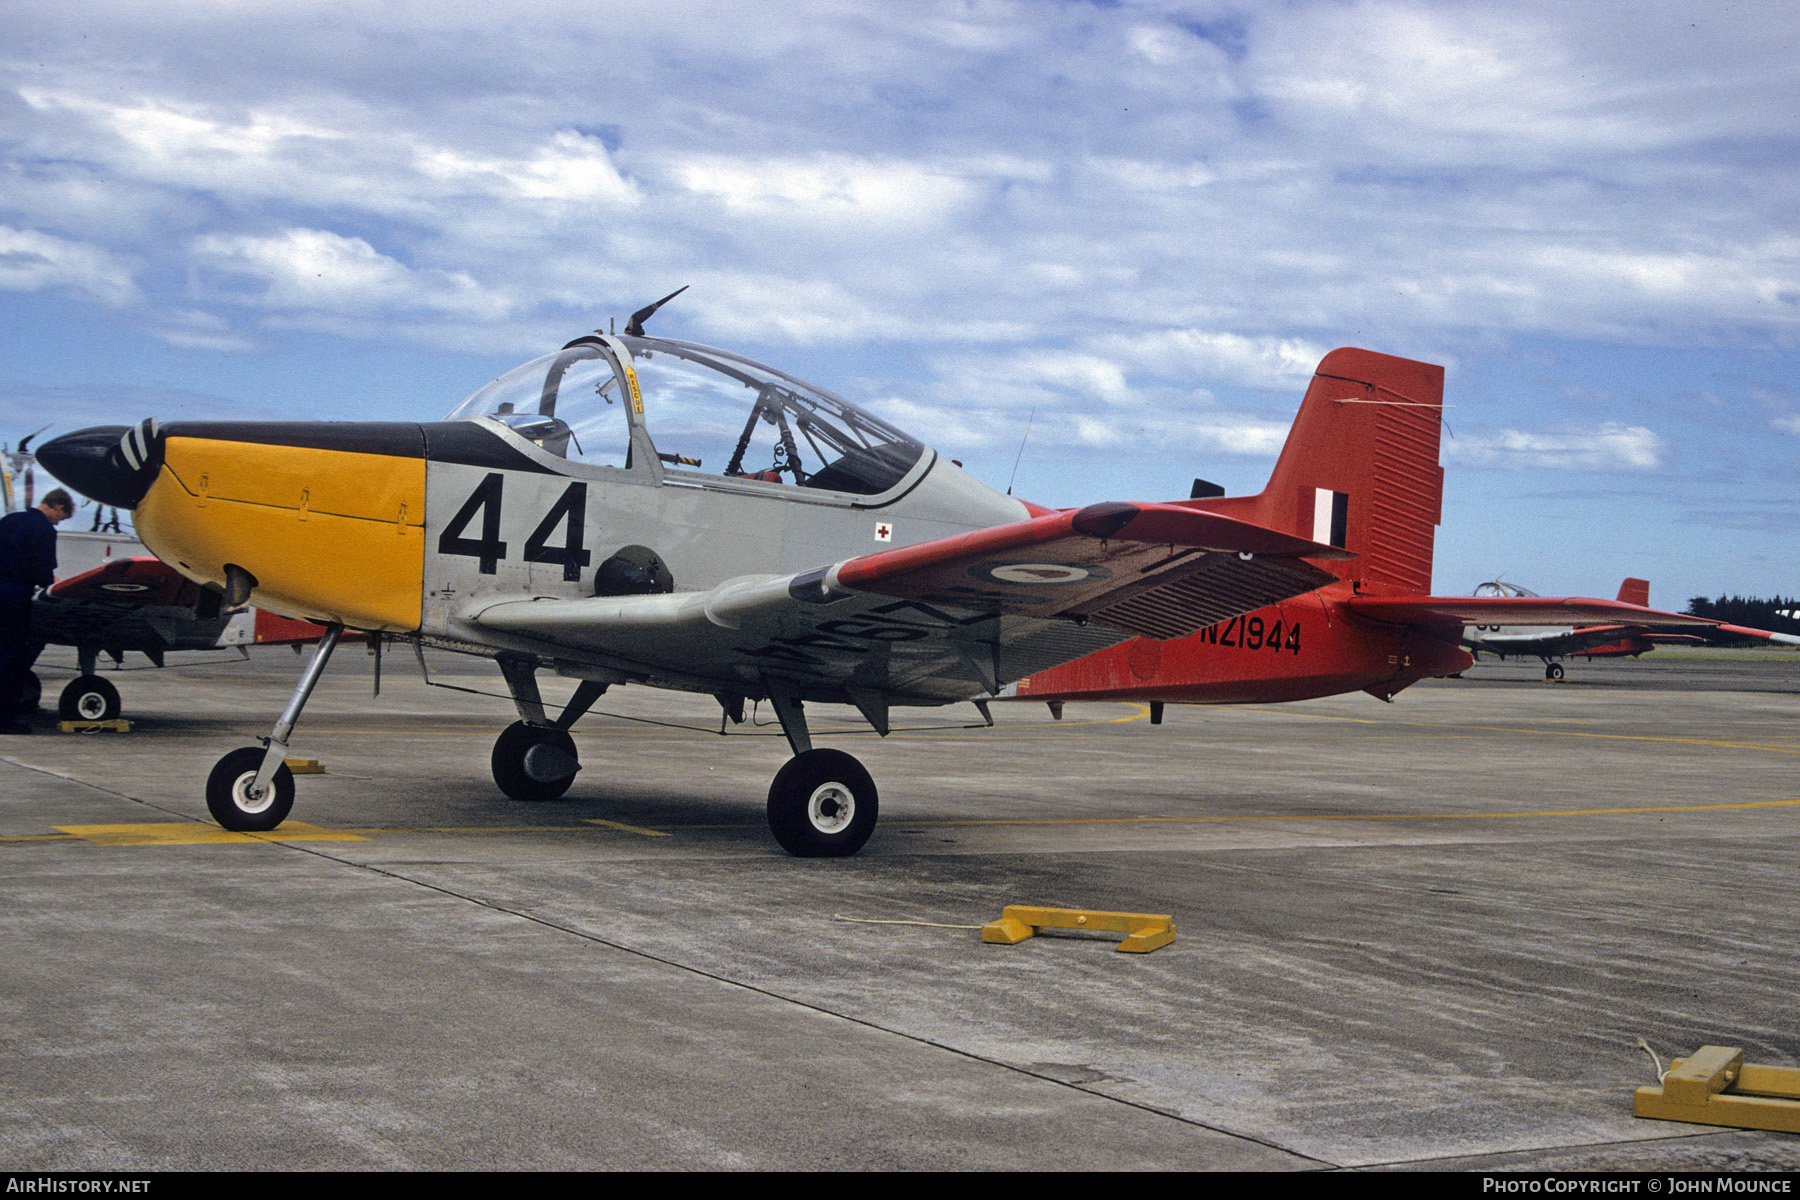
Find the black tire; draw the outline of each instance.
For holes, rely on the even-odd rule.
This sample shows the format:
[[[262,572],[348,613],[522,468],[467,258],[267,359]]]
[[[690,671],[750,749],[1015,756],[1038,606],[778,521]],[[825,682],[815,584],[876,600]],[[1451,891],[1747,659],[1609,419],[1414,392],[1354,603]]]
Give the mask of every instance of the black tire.
[[[41,706],[42,686],[40,678],[33,671],[27,671],[20,690],[16,715],[23,716],[35,715]]]
[[[814,749],[791,758],[772,781],[768,799],[768,822],[777,841],[788,853],[797,857],[846,857],[857,853],[871,836],[878,817],[878,794],[871,776],[855,757],[834,749]]]
[[[69,721],[102,721],[116,719],[123,708],[117,688],[107,680],[93,673],[79,676],[66,685],[59,698],[59,712],[61,719]]]
[[[1562,680],[1565,676],[1565,671],[1561,664],[1553,663],[1546,665],[1546,680]]]
[[[266,796],[259,802],[246,794],[264,759],[265,749],[259,746],[235,750],[222,757],[209,775],[206,790],[207,808],[224,829],[241,832],[256,832],[272,830],[281,824],[291,810],[295,792],[292,773],[285,764],[277,768]]]
[[[548,743],[579,762],[574,741],[567,731],[536,726],[520,721],[508,727],[497,739],[491,755],[491,769],[496,784],[508,797],[521,801],[533,802],[554,800],[562,796],[574,782],[575,772],[561,778],[547,781],[535,778],[527,771],[525,760],[527,753],[535,746]]]

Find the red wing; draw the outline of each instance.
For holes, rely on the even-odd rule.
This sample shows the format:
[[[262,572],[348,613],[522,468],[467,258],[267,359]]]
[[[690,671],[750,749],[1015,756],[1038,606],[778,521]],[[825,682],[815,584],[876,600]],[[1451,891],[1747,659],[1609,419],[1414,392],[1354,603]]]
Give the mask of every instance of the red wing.
[[[1382,597],[1358,596],[1341,601],[1350,611],[1379,620],[1405,624],[1465,624],[1489,626],[1584,626],[1599,623],[1635,628],[1657,628],[1717,625],[1716,621],[1687,614],[1669,613],[1618,601],[1588,598],[1525,597]]]
[[[194,603],[198,587],[152,556],[114,558],[96,567],[57,582],[49,590],[49,594],[61,600],[74,602],[97,601],[126,606],[174,606]]]
[[[1215,514],[1167,505],[1113,503],[1066,511],[850,560],[830,572],[829,584],[853,590],[1042,618],[1086,620],[1161,640],[1182,636],[1207,625],[1315,589],[1335,578],[1303,559],[1349,557],[1342,550]]]

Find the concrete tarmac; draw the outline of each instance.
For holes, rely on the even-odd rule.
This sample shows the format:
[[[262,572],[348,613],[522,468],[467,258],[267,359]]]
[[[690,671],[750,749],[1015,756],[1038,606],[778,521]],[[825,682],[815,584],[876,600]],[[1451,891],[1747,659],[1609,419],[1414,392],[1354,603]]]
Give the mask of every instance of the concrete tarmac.
[[[218,756],[266,734],[299,672],[286,650],[116,674],[132,733],[0,738],[1,1163],[7,1170],[311,1169],[1800,1169],[1800,1137],[1633,1119],[1632,1090],[1655,1079],[1642,1037],[1666,1060],[1710,1043],[1742,1046],[1753,1063],[1800,1065],[1794,865],[1800,851],[1800,656],[1770,654],[1683,673],[1674,656],[1569,665],[1567,682],[1543,684],[1539,663],[1481,664],[1465,678],[1421,684],[1387,706],[1362,694],[1291,705],[1171,708],[1157,728],[1141,706],[996,704],[997,728],[983,729],[970,706],[895,714],[901,731],[879,740],[845,710],[814,708],[817,741],[859,755],[880,785],[882,821],[862,855],[842,862],[789,859],[765,830],[763,798],[788,749],[772,723],[720,735],[711,699],[618,688],[576,730],[585,769],[563,801],[520,805],[493,788],[486,757],[513,712],[507,700],[424,686],[409,655],[390,655],[379,700],[361,648],[343,649],[299,725],[291,752],[321,760],[325,774],[300,777],[293,818],[271,836],[226,836],[207,820],[203,781]],[[977,928],[1011,902],[1174,915],[1178,940],[1148,955],[1117,954],[1105,935],[1041,936],[1011,947],[982,945]],[[434,655],[439,681],[499,693],[491,663]],[[50,651],[42,672],[51,700],[74,666]]]

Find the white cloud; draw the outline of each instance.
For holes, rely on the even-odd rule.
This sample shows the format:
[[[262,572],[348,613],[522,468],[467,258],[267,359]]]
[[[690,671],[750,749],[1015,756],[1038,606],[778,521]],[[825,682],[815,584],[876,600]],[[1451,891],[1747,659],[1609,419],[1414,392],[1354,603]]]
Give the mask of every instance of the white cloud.
[[[209,235],[197,240],[193,249],[199,264],[223,275],[249,277],[260,283],[260,289],[238,298],[268,308],[347,314],[380,310],[430,310],[458,316],[504,317],[507,301],[483,290],[467,273],[413,269],[380,253],[365,241],[315,229],[294,228],[270,237]]]
[[[103,248],[64,239],[35,230],[0,225],[0,288],[17,291],[34,291],[50,288],[67,289],[107,305],[124,305],[138,298],[139,293],[127,268]]]
[[[1447,463],[1507,469],[1541,468],[1590,471],[1653,470],[1661,466],[1665,448],[1664,439],[1648,428],[1610,422],[1589,428],[1566,427],[1552,432],[1534,432],[1511,429],[1449,437],[1443,442],[1443,458]]]
[[[73,152],[128,179],[254,201],[282,201],[430,220],[434,206],[473,199],[625,205],[637,201],[638,189],[620,175],[600,140],[568,129],[556,130],[516,155],[499,155],[442,144],[413,125],[419,114],[394,114],[341,98],[293,103],[294,112],[265,106],[211,104],[153,96],[118,103],[71,91],[26,87],[18,95],[49,121],[36,149]]]
[[[467,157],[445,148],[416,148],[415,161],[423,174],[494,195],[512,194],[524,199],[629,204],[640,199],[639,189],[620,175],[604,146],[593,138],[563,129],[528,157],[515,159]]]
[[[173,346],[183,349],[237,352],[249,351],[258,348],[256,340],[233,329],[228,321],[217,314],[201,310],[179,309],[158,312],[152,315],[147,327],[151,334]]]
[[[874,161],[847,155],[754,159],[710,155],[681,158],[668,166],[672,175],[687,190],[716,198],[734,212],[784,220],[873,222],[906,225],[938,223],[969,203],[975,193],[966,180],[926,165],[895,161]]]
[[[1287,388],[1305,385],[1329,347],[1298,338],[1250,337],[1229,333],[1190,329],[1148,331],[1131,335],[1115,334],[1091,339],[1090,344],[1100,351],[1130,362],[1134,367],[1165,376],[1188,376],[1201,380],[1263,388]]]
[[[722,284],[709,306],[698,283],[687,307],[718,334],[807,343],[885,339],[1067,345],[1098,325],[1118,340],[1087,348],[1137,372],[1131,342],[1205,376],[1264,388],[1293,381],[1299,359],[1340,341],[1423,347],[1500,331],[1672,342],[1751,331],[1800,337],[1800,253],[1789,233],[1800,168],[1769,148],[1795,69],[1778,47],[1797,19],[1773,11],[1757,22],[1648,3],[1628,23],[1604,4],[1301,3],[1205,13],[1231,27],[1209,43],[1188,7],[914,0],[883,9],[814,0],[773,13],[687,0],[622,23],[574,0],[538,0],[500,10],[340,3],[325,24],[308,5],[109,7],[103,29],[32,9],[20,17],[34,56],[0,63],[12,85],[11,224],[94,245],[178,281],[216,241],[300,226],[388,248],[418,271],[469,278],[516,341],[550,315],[628,303],[666,279]],[[384,331],[439,342],[472,311],[438,285],[440,324],[364,306]],[[779,299],[762,315],[736,281],[769,280]],[[339,295],[313,290],[319,322],[340,320]]]

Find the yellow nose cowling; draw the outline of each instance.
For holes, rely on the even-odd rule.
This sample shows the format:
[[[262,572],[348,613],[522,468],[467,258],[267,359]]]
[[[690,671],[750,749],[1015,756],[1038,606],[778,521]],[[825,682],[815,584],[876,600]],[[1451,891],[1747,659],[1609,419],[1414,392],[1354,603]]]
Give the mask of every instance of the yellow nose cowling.
[[[283,615],[389,632],[416,632],[420,623],[424,543],[425,461],[421,458],[172,435],[166,440],[162,470],[133,514],[139,537],[161,558],[199,581],[225,584],[225,564],[241,566],[257,579],[251,603]]]

